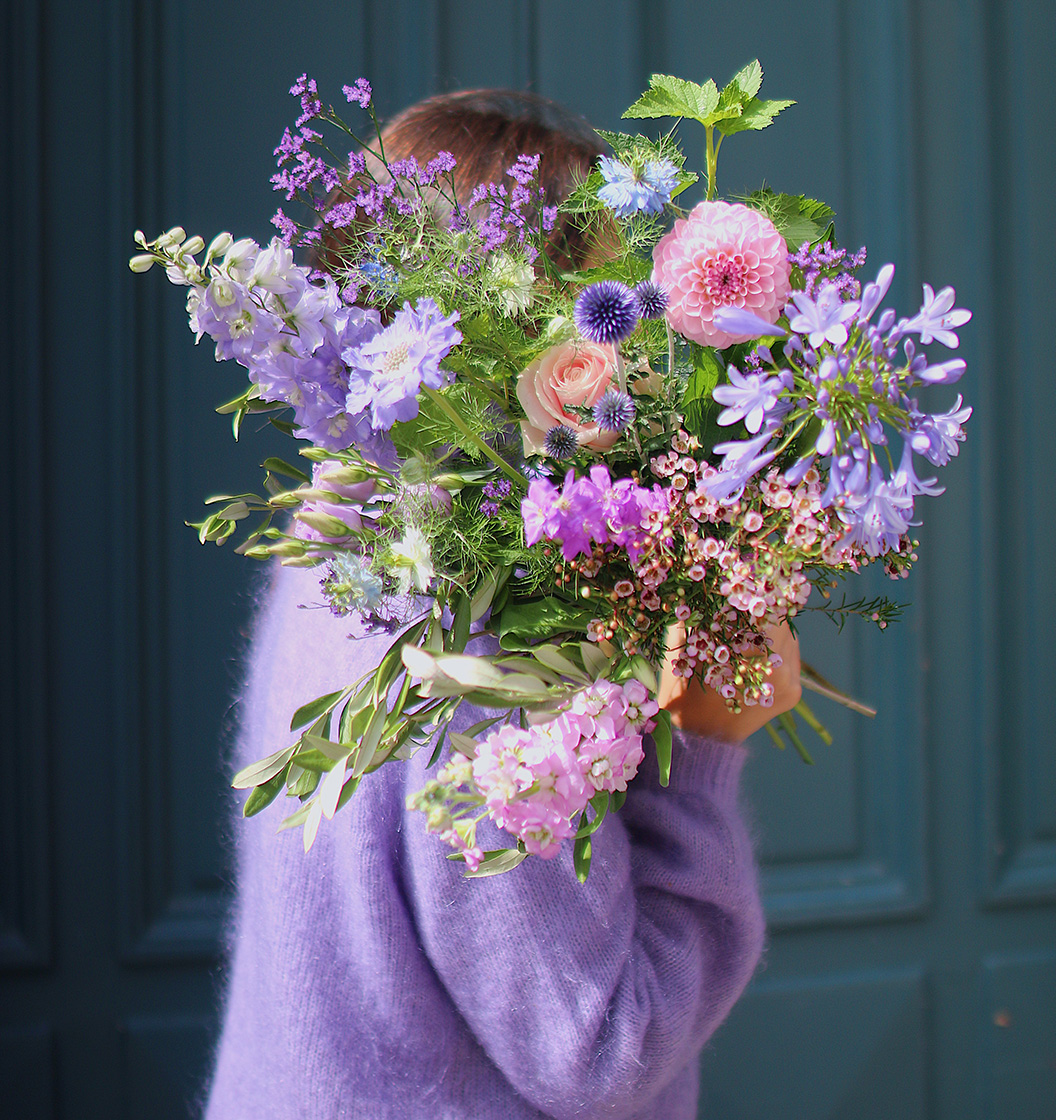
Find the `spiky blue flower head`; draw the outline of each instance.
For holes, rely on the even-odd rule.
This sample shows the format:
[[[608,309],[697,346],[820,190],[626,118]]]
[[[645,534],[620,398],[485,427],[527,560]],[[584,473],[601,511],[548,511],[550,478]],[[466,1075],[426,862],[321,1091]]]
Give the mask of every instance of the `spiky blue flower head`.
[[[595,404],[592,411],[593,418],[599,428],[610,431],[623,431],[635,418],[635,404],[629,395],[617,389],[609,388]]]
[[[616,343],[629,336],[637,325],[639,313],[638,299],[633,290],[623,283],[613,280],[603,280],[584,289],[577,298],[574,307],[574,320],[582,336],[595,343]]]
[[[644,280],[634,287],[634,293],[637,298],[639,316],[643,319],[658,319],[662,317],[667,308],[669,300],[666,290],[660,285],[651,280]]]
[[[578,450],[578,437],[574,430],[564,425],[554,425],[545,433],[544,444],[546,454],[553,459],[562,460],[569,458]]]

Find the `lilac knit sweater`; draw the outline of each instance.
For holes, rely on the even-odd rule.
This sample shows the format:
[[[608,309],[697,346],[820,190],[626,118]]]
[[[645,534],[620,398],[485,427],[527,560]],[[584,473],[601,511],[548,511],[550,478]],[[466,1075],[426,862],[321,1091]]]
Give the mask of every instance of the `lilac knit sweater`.
[[[671,784],[661,791],[647,760],[618,817],[608,819],[596,835],[592,870],[585,886],[574,878],[570,844],[552,861],[530,858],[511,874],[466,881],[440,841],[425,832],[423,816],[404,810],[405,794],[425,784],[425,753],[372,774],[333,822],[324,822],[311,853],[304,854],[299,830],[275,833],[289,806],[278,803],[251,820],[237,822],[238,890],[224,1024],[206,1114],[207,1120],[461,1120],[609,1117],[686,1120],[696,1114],[698,1053],[748,983],[762,950],[763,922],[749,840],[735,803],[745,750],[676,733]],[[347,640],[348,625],[323,610],[297,609],[320,598],[311,572],[285,569],[278,576],[256,630],[239,761],[250,761],[289,743],[289,715],[299,703],[350,682],[378,662],[383,642]],[[503,847],[501,837],[484,835],[482,847]]]

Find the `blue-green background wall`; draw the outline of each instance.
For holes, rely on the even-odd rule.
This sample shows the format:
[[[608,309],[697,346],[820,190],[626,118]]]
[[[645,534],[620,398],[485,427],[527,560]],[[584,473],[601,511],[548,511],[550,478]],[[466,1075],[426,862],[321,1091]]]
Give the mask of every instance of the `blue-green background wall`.
[[[922,562],[902,590],[913,606],[887,634],[806,626],[807,658],[881,709],[875,723],[817,706],[838,737],[810,770],[759,740],[748,778],[772,931],[765,966],[705,1055],[701,1114],[730,1120],[1056,1118],[1056,827],[1054,517],[1053,290],[1056,7],[1046,0],[741,0],[351,0],[281,4],[274,0],[5,0],[0,9],[0,315],[3,321],[0,474],[5,535],[0,554],[0,1116],[21,1120],[158,1120],[186,1116],[204,1077],[216,1021],[227,864],[223,748],[237,714],[239,666],[252,604],[250,566],[226,550],[202,549],[184,526],[209,490],[252,485],[265,444],[248,436],[236,449],[212,406],[238,391],[239,373],[191,346],[177,291],[126,271],[133,227],[270,236],[272,148],[295,111],[285,89],[305,69],[335,101],[342,83],[367,74],[386,113],[431,92],[483,84],[534,88],[611,129],[654,71],[723,79],[755,55],[766,68],[765,94],[799,101],[767,133],[733,137],[723,149],[719,186],[728,192],[759,185],[822,196],[835,206],[844,243],[869,245],[871,267],[898,262],[893,298],[903,313],[915,311],[921,281],[953,285],[976,318],[961,334],[969,371],[959,386],[976,409],[963,453],[944,473],[948,495],[923,507]]]

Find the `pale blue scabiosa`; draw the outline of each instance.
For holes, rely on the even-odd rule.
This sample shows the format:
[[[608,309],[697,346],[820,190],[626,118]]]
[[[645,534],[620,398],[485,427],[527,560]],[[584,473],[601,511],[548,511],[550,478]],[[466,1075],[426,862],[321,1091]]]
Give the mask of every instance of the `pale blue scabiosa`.
[[[618,342],[626,338],[634,331],[638,321],[638,300],[633,290],[623,283],[613,280],[604,280],[586,287],[577,297],[574,307],[574,319],[577,327],[584,338],[596,343],[609,344]]]
[[[597,192],[600,200],[613,210],[617,217],[625,220],[637,213],[654,214],[661,212],[666,204],[671,201],[672,194],[678,184],[678,169],[672,161],[660,159],[628,164],[603,155],[599,160],[599,168],[605,183]]]
[[[422,386],[438,390],[448,382],[450,376],[438,365],[463,336],[453,325],[460,317],[457,311],[446,317],[432,298],[422,298],[413,309],[408,301],[398,313],[390,325],[362,345],[345,350],[342,355],[350,370],[347,410],[352,416],[370,408],[372,427],[377,431],[388,431],[395,422],[410,420],[418,414],[418,394]]]

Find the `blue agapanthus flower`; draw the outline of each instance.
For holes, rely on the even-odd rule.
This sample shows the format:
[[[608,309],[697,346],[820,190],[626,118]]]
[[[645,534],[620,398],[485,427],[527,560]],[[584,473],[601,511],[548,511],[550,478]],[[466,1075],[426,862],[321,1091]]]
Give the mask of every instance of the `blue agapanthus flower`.
[[[607,156],[600,156],[599,167],[606,184],[598,190],[598,197],[622,219],[627,219],[637,213],[656,214],[670,201],[679,180],[677,165],[668,160],[650,160],[642,164],[629,165]]]

